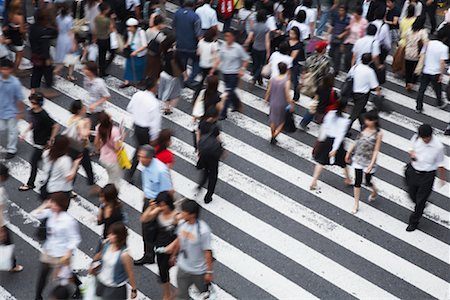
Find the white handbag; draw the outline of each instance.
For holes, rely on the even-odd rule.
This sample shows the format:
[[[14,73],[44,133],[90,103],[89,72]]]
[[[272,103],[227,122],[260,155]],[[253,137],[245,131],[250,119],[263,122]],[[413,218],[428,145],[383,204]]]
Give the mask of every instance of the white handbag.
[[[197,98],[196,99],[193,107],[192,116],[197,118],[201,118],[205,113],[204,109],[204,105],[205,89],[201,90]]]
[[[0,271],[10,271],[13,267],[14,244],[10,245],[1,245],[0,248]]]

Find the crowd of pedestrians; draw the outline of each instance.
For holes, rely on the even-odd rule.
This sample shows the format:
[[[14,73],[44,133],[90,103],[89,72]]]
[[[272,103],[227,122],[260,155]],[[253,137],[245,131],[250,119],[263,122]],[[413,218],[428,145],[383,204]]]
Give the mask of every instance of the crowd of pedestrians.
[[[442,85],[449,53],[450,22],[437,27],[435,1],[406,0],[401,8],[392,0],[365,0],[350,8],[344,1],[319,1],[319,8],[310,0],[297,1],[245,0],[239,12],[233,8],[232,16],[220,9],[223,0],[214,8],[215,1],[184,0],[170,22],[163,1],[114,0],[58,1],[35,1],[34,22],[28,26],[22,0],[12,0],[5,8],[0,48],[0,128],[7,131],[6,159],[13,159],[17,152],[18,137],[26,141],[28,131],[33,131],[31,171],[28,181],[18,188],[24,192],[35,189],[38,166],[41,160],[45,180],[39,191],[42,204],[32,214],[41,221],[42,253],[35,298],[42,299],[48,276],[59,281],[53,294],[65,294],[61,291],[68,282],[75,286],[73,297],[80,297],[80,281],[70,268],[71,259],[81,240],[77,221],[67,212],[72,197],[77,197],[73,189],[79,166],[83,166],[91,193],[99,196],[98,224],[105,226],[89,274],[96,277],[96,295],[104,299],[127,299],[127,283],[131,288],[131,298],[138,296],[133,267],[157,262],[164,299],[189,299],[189,287],[194,284],[199,291],[207,293],[213,280],[213,259],[211,245],[211,228],[200,218],[200,205],[192,200],[178,201],[170,171],[175,163],[170,147],[172,131],[162,127],[162,115],[171,115],[184,87],[193,89],[194,144],[198,155],[197,169],[201,170],[198,191],[206,186],[205,205],[213,201],[219,170],[219,162],[225,155],[219,122],[226,122],[229,110],[243,112],[243,106],[238,91],[239,84],[249,68],[253,84],[267,89],[265,99],[269,107],[270,144],[275,145],[288,120],[296,110],[296,102],[308,99],[309,106],[298,128],[307,132],[312,121],[321,126],[312,154],[316,164],[310,185],[311,190],[320,189],[318,181],[324,166],[333,165],[343,168],[346,186],[354,186],[353,214],[358,213],[363,177],[371,191],[368,202],[376,201],[378,189],[371,181],[377,170],[377,159],[382,145],[383,131],[379,122],[388,55],[394,56],[393,71],[405,80],[406,91],[410,92],[419,80],[416,113],[422,114],[424,94],[430,82],[436,93],[436,106],[444,110],[448,102],[442,98]],[[430,125],[422,124],[411,141],[410,162],[406,169],[407,190],[415,206],[407,231],[416,229],[433,186],[436,170],[444,181],[444,149]],[[117,54],[125,57],[122,89],[132,86],[143,89],[133,95],[126,109],[132,118],[136,150],[131,161],[127,158],[124,145],[128,132],[123,124],[117,124],[105,110],[111,96],[105,79]],[[139,163],[144,197],[141,217],[144,256],[134,262],[127,249],[127,215],[119,199],[123,179],[133,184]],[[43,108],[45,98],[52,98],[54,79],[67,71],[67,81],[78,81],[74,66],[83,62],[83,86],[89,96],[71,103],[71,116],[63,131]],[[25,117],[25,101],[22,84],[18,78],[27,42],[31,50],[31,63],[29,127],[19,134],[18,120]],[[108,175],[107,184],[102,188],[97,188],[91,160],[96,156]],[[8,177],[8,167],[0,164],[0,209],[4,208],[8,198],[2,184]],[[0,215],[2,245],[12,243],[7,227],[7,217]],[[170,285],[169,268],[178,266],[176,292]],[[335,88],[335,78],[343,74],[346,79],[339,93]],[[23,267],[14,261],[12,271],[21,271]],[[354,134],[355,140],[346,147],[346,139]],[[367,111],[368,102],[374,102],[376,109]],[[219,92],[219,80],[224,82],[223,94]],[[354,168],[355,180],[351,179],[349,167]],[[428,16],[432,29],[425,27]],[[225,23],[222,33],[219,19]],[[46,88],[40,88],[44,76]],[[358,119],[359,126],[352,125]]]

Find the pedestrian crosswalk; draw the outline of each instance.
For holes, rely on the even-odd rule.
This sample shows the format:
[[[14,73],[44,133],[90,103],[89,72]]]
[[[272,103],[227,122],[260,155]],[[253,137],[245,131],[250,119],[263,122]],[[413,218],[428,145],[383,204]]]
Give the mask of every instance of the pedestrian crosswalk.
[[[264,89],[250,85],[248,73],[237,91],[244,105],[243,113],[233,112],[221,124],[223,141],[228,154],[220,165],[218,185],[212,203],[204,205],[202,201],[204,191],[196,192],[197,175],[195,166],[197,158],[192,143],[191,90],[185,89],[174,113],[164,117],[163,128],[171,128],[174,132],[171,148],[177,158],[171,174],[176,191],[184,197],[195,199],[204,207],[201,217],[212,227],[215,264],[215,287],[218,299],[288,299],[323,298],[330,299],[367,298],[450,299],[450,219],[450,182],[436,183],[419,230],[409,233],[405,231],[409,215],[414,208],[405,191],[403,169],[407,159],[408,141],[422,122],[430,122],[446,148],[446,169],[450,171],[449,154],[450,139],[441,133],[450,119],[450,111],[435,108],[433,94],[427,94],[423,115],[414,114],[415,93],[403,95],[401,82],[389,74],[382,92],[395,110],[391,115],[381,114],[384,138],[374,183],[380,188],[380,196],[375,203],[365,202],[364,189],[359,213],[352,216],[353,190],[344,186],[341,170],[333,167],[327,168],[316,191],[309,190],[314,163],[310,154],[320,128],[311,122],[309,131],[280,135],[278,146],[269,146],[270,130],[267,124],[268,107],[264,103]],[[17,187],[28,179],[30,167],[28,162],[32,147],[31,136],[19,145],[19,153],[15,159],[8,161],[12,178],[7,184],[10,196],[9,211],[12,215],[10,227],[16,242],[18,260],[26,266],[27,273],[0,275],[0,299],[32,299],[40,247],[32,233],[39,222],[29,214],[38,205],[37,190],[24,193],[17,192]],[[84,277],[103,229],[96,222],[98,200],[89,195],[84,179],[85,171],[81,169],[74,190],[80,195],[70,203],[69,213],[79,222],[83,240],[74,257],[73,266]],[[125,109],[130,98],[137,90],[132,87],[120,90],[124,59],[118,56],[106,81],[112,96],[105,109],[116,123],[123,123],[130,134],[126,139],[125,149],[130,157],[135,150],[132,134],[132,119]],[[129,250],[134,259],[141,256],[143,248],[139,219],[143,195],[139,179],[132,184],[122,180],[119,196],[129,216]],[[86,99],[87,91],[82,87],[81,72],[77,69],[78,80],[73,83],[56,76],[54,88],[62,95],[44,102],[44,107],[55,121],[65,127],[70,116],[69,105],[75,99]],[[156,265],[135,268],[140,299],[161,299],[161,292],[158,286]],[[106,185],[107,174],[104,168],[94,159],[93,168],[98,186]],[[302,96],[296,109],[296,122],[300,121],[311,99]],[[171,270],[171,283],[176,287],[176,267]],[[28,283],[18,288],[11,283],[11,276],[17,281]],[[24,91],[28,96],[29,79],[23,79]],[[23,120],[18,123],[21,130],[29,125]],[[343,79],[341,75],[336,78],[339,86]],[[169,12],[177,8],[168,4]],[[199,297],[192,291],[193,298]]]

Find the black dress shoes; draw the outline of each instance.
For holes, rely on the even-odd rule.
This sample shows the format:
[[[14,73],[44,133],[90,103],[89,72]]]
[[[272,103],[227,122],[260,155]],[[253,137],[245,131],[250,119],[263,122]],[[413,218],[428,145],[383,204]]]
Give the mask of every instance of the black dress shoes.
[[[137,260],[134,261],[134,265],[138,266],[146,264],[153,264],[155,263],[155,259],[153,258],[149,258],[145,256],[144,255],[141,259]]]

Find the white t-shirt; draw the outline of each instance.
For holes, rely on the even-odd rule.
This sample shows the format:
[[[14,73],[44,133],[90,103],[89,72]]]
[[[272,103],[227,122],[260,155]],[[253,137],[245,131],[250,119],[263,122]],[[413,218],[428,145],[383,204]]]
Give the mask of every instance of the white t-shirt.
[[[366,94],[372,89],[374,89],[379,86],[378,80],[375,72],[372,68],[368,66],[363,64],[359,64],[352,70],[353,82],[353,93],[362,93]]]
[[[43,163],[44,176],[43,180],[46,181],[48,177],[50,172],[50,168],[53,166],[51,173],[50,179],[47,185],[47,189],[49,193],[58,192],[62,191],[67,192],[71,191],[73,187],[72,181],[67,181],[65,178],[71,174],[72,164],[72,160],[69,156],[65,155],[59,158],[55,161],[50,161],[48,155],[50,151],[45,151],[43,159],[44,165]]]
[[[266,24],[266,25],[269,29],[271,31],[277,30],[276,21],[275,17],[273,16],[271,16],[267,19]]]
[[[297,15],[300,10],[304,10],[306,13],[306,18],[305,23],[309,25],[311,23],[315,23],[317,20],[317,10],[314,8],[308,8],[304,6],[300,5],[295,10],[295,16]]]
[[[271,65],[271,76],[272,78],[277,76],[280,74],[279,71],[278,65],[281,61],[287,65],[288,69],[292,68],[293,60],[292,56],[281,54],[280,52],[276,51],[270,57],[269,62]]]
[[[300,41],[304,41],[306,39],[310,37],[310,27],[306,24],[305,23],[301,23],[295,20],[293,20],[289,22],[287,26],[287,31],[291,30],[292,28],[296,27],[299,29],[300,35]]]
[[[441,41],[433,40],[428,43],[426,48],[424,65],[423,72],[425,74],[432,75],[436,75],[441,73],[440,64],[441,60],[446,60],[450,57],[448,55],[449,51],[449,47],[444,44]]]
[[[217,25],[218,24],[217,13],[208,3],[205,3],[204,5],[200,7],[195,11],[198,16],[200,17],[201,23],[201,27],[203,30],[207,30],[212,27]]]
[[[199,64],[201,68],[206,68],[204,69],[210,68],[212,67],[214,62],[214,58],[217,54],[218,48],[218,43],[216,42],[207,42],[203,39],[201,40],[200,40],[198,44],[199,60]]]
[[[379,56],[380,52],[380,48],[379,43],[375,38],[374,36],[366,36],[362,38],[357,40],[353,47],[352,51],[355,56],[356,54],[356,64],[360,64],[362,55],[366,53],[371,53],[372,57],[377,56]]]

